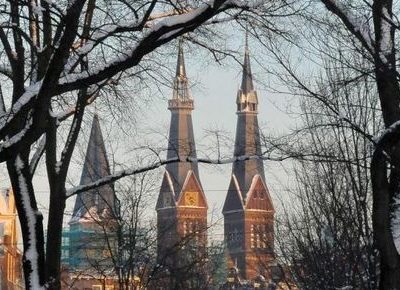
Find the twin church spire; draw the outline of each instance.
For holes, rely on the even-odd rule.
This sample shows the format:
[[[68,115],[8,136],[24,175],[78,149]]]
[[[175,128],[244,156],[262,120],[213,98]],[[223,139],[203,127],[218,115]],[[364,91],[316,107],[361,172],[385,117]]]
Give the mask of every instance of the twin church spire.
[[[166,166],[166,182],[163,182],[162,191],[168,190],[172,192],[175,197],[179,197],[183,186],[189,173],[193,173],[197,179],[201,188],[197,163],[188,161],[191,157],[193,159],[197,158],[196,149],[191,113],[194,108],[194,103],[189,90],[189,84],[186,72],[182,42],[180,40],[178,50],[178,57],[175,77],[173,83],[173,91],[172,98],[168,100],[168,108],[171,112],[171,117],[169,135],[167,157],[168,159],[179,158],[180,162],[171,163]]]
[[[207,215],[208,205],[200,179],[197,162],[192,162],[197,158],[191,113],[195,107],[189,88],[185,65],[182,41],[179,41],[178,56],[175,78],[174,76],[172,97],[168,102],[168,108],[171,113],[167,159],[179,158],[179,162],[170,163],[166,166],[156,206],[157,214],[157,249],[158,263],[171,275],[181,269],[189,269],[189,277],[196,277],[196,282],[190,281],[182,282],[182,289],[199,289],[207,283]],[[247,160],[239,160],[233,164],[231,179],[223,209],[224,219],[224,237],[228,267],[237,267],[241,276],[248,280],[254,279],[259,273],[268,276],[268,265],[274,261],[273,246],[273,226],[274,210],[265,180],[263,162],[258,157]],[[257,93],[254,87],[250,63],[250,54],[246,35],[242,82],[237,94],[237,123],[234,156],[261,156],[260,137],[257,116],[258,104]],[[112,185],[106,185],[78,195],[70,225],[85,224],[91,214],[104,217],[112,215],[118,208],[118,202]],[[93,120],[89,143],[81,179],[81,184],[92,182],[110,174],[109,166],[98,117],[96,114]],[[195,257],[198,261],[194,265],[189,257]],[[170,277],[170,279],[177,279],[180,277]],[[178,249],[178,252],[170,252]],[[106,209],[111,206],[111,210]]]
[[[173,96],[168,102],[168,108],[171,112],[171,117],[167,158],[171,159],[179,157],[179,162],[169,163],[166,167],[157,203],[158,243],[158,257],[163,257],[169,252],[170,247],[186,237],[188,233],[194,234],[197,242],[198,252],[206,255],[207,203],[200,180],[197,163],[188,159],[196,160],[196,152],[191,113],[194,108],[193,100],[190,94],[184,59],[182,41],[179,41],[178,57],[175,77],[173,83]],[[265,181],[263,163],[260,158],[252,158],[248,160],[239,160],[233,164],[231,180],[223,208],[224,220],[224,237],[227,250],[227,261],[228,267],[237,267],[242,277],[250,280],[255,278],[257,274],[266,274],[268,269],[261,270],[262,265],[266,265],[273,260],[273,219],[274,211],[272,203]],[[249,47],[246,34],[242,81],[237,94],[237,123],[234,156],[262,156],[259,129],[257,116],[258,108],[258,100],[251,71]],[[163,262],[167,268],[181,267],[182,257]],[[201,272],[201,267],[196,267],[195,272]]]
[[[263,162],[261,158],[240,159],[233,163],[231,179],[223,208],[224,222],[224,238],[226,246],[227,260],[228,267],[233,267],[237,268],[241,277],[247,280],[253,280],[259,275],[270,277],[270,267],[275,263],[274,254],[274,207],[266,183]],[[250,56],[246,33],[246,41],[243,68],[242,82],[237,94],[237,121],[234,154],[235,157],[246,156],[262,156],[260,134],[257,115],[258,111],[258,100],[257,93],[254,87],[250,63]]]
[[[181,283],[181,289],[201,289],[207,282],[206,262],[207,252],[207,211],[208,207],[205,195],[200,180],[197,162],[193,162],[196,158],[196,149],[191,115],[194,108],[193,100],[190,94],[188,80],[186,73],[182,43],[180,40],[178,51],[178,58],[176,72],[173,83],[173,92],[172,97],[168,102],[168,108],[171,114],[167,159],[179,158],[179,162],[167,164],[165,170],[156,206],[157,214],[157,258],[160,265],[170,273],[180,273],[185,268],[187,277],[196,277],[191,281],[176,281],[183,278],[170,276],[174,284]],[[173,252],[177,249],[181,249],[177,252]]]

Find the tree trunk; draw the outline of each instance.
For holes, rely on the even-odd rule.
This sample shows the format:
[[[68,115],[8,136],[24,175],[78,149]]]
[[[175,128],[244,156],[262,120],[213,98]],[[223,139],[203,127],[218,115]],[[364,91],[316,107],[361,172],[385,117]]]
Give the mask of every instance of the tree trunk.
[[[395,247],[393,237],[391,230],[391,217],[394,199],[400,190],[400,143],[396,140],[375,149],[374,155],[371,164],[371,169],[373,192],[373,217],[374,237],[377,248],[380,254],[380,264],[381,276],[379,288],[383,290],[400,289],[400,256]],[[375,39],[375,53],[374,57],[375,65],[375,73],[377,86],[385,127],[388,128],[400,119],[400,88],[396,68],[395,33],[395,28],[391,22],[393,17],[392,12],[392,0],[373,1],[373,15]],[[388,177],[388,166],[390,166],[390,171]],[[390,27],[389,31],[386,27]]]
[[[379,289],[385,290],[396,289],[400,289],[400,257],[395,247],[390,227],[391,221],[390,210],[390,206],[394,191],[393,184],[398,184],[400,176],[398,170],[394,170],[392,165],[391,179],[389,184],[387,176],[387,166],[388,166],[385,155],[380,148],[377,148],[373,156],[371,164],[371,173],[373,192],[373,215],[372,215],[374,231],[374,238],[376,246],[380,253],[380,267],[381,273]]]
[[[48,281],[49,285],[48,289],[61,289],[61,282],[60,278],[61,266],[61,253],[62,239],[63,217],[64,212],[65,208],[65,188],[62,188],[62,186],[56,186],[52,187],[50,197],[50,205],[48,224],[47,230],[46,261],[47,270],[46,275],[46,280]]]
[[[35,290],[44,289],[45,274],[44,252],[43,217],[38,210],[33,188],[31,175],[29,169],[27,154],[23,158],[20,154],[7,162],[7,167],[14,192],[23,239],[24,252],[23,253],[23,266],[26,289],[33,289]]]

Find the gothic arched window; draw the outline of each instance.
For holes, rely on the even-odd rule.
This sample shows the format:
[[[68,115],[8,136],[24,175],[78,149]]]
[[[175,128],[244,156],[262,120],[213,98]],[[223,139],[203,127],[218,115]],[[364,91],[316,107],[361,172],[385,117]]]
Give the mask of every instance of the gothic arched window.
[[[252,223],[251,228],[250,234],[251,240],[251,244],[250,242],[251,248],[253,248],[255,247],[255,243],[254,230],[254,226]]]

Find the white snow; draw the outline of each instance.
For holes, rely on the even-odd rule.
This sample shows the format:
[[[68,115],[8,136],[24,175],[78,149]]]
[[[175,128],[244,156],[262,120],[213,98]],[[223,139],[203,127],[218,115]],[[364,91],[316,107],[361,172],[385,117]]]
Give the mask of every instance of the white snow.
[[[400,120],[395,122],[381,133],[380,136],[376,136],[372,139],[376,142],[374,143],[379,143],[385,136],[392,133],[397,130],[398,127],[400,127]]]
[[[159,38],[160,40],[168,38],[173,35],[179,33],[179,31],[180,31],[184,28],[178,28],[180,29],[176,29],[166,34]]]
[[[208,164],[229,164],[238,161],[242,161],[254,159],[266,160],[268,157],[256,155],[244,155],[242,156],[238,156],[231,158],[222,159],[218,159],[198,158],[188,157],[182,160],[178,157],[171,158],[166,160],[161,160],[153,163],[147,166],[138,168],[133,168],[119,171],[114,174],[106,176],[91,183],[81,185],[68,189],[66,193],[67,198],[72,196],[80,192],[86,191],[90,189],[95,188],[99,186],[113,182],[121,178],[152,170],[160,167],[168,163],[181,162],[205,163]]]
[[[43,135],[40,140],[38,146],[31,159],[30,164],[30,170],[31,174],[34,174],[34,169],[39,161],[41,156],[41,154],[44,150],[44,149],[46,142],[46,135]]]
[[[25,92],[7,113],[3,115],[0,121],[0,130],[6,125],[9,120],[9,117],[13,118],[12,117],[19,112],[20,109],[24,106],[33,98],[37,95],[41,87],[42,83],[41,81],[40,81],[33,84],[26,88],[25,87]]]
[[[168,171],[166,169],[166,175],[168,183],[172,192],[172,195],[175,196],[175,191],[173,183],[170,175]]]
[[[390,32],[392,24],[389,22],[391,18],[386,7],[383,7],[382,12],[381,33],[380,51],[385,54],[386,54],[390,53],[393,47],[393,45]]]
[[[37,5],[35,2],[36,1],[31,1],[32,11],[32,12],[38,16],[42,17],[40,16],[42,16],[42,12],[44,11],[44,7],[43,9],[42,7]]]
[[[8,139],[7,138],[2,142],[0,144],[0,151],[1,151],[10,147],[20,141],[21,139],[31,127],[32,125],[32,119],[30,118],[28,122],[24,128],[16,134],[15,135]]]
[[[55,166],[55,170],[56,174],[59,174],[61,166],[62,166],[62,162],[61,161],[57,161],[59,162],[56,162]]]
[[[46,289],[39,283],[38,261],[37,244],[37,239],[35,229],[37,222],[37,213],[31,206],[27,183],[22,173],[24,165],[19,155],[18,155],[15,162],[15,166],[18,177],[22,200],[24,210],[26,214],[27,218],[27,224],[29,231],[29,239],[27,243],[28,247],[24,249],[26,258],[31,263],[32,271],[29,275],[32,289],[42,290]]]

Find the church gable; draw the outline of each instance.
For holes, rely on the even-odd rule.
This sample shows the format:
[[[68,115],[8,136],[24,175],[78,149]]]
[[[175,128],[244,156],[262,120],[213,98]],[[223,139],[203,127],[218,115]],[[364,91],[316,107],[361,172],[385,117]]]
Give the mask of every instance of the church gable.
[[[237,210],[243,210],[243,203],[242,201],[240,189],[236,178],[235,175],[232,175],[228,191],[223,208],[223,213],[230,211]]]
[[[199,207],[206,208],[208,207],[205,195],[200,184],[195,175],[193,171],[190,170],[187,175],[186,179],[181,191],[177,204],[178,206],[195,207]]]
[[[160,190],[156,206],[156,209],[159,209],[167,207],[174,207],[175,205],[175,201],[173,184],[169,174],[168,171],[165,171]]]
[[[252,209],[270,211],[274,211],[273,203],[271,198],[267,187],[260,176],[261,175],[255,175],[253,178],[251,186],[247,195],[246,203],[245,205],[246,209]]]

